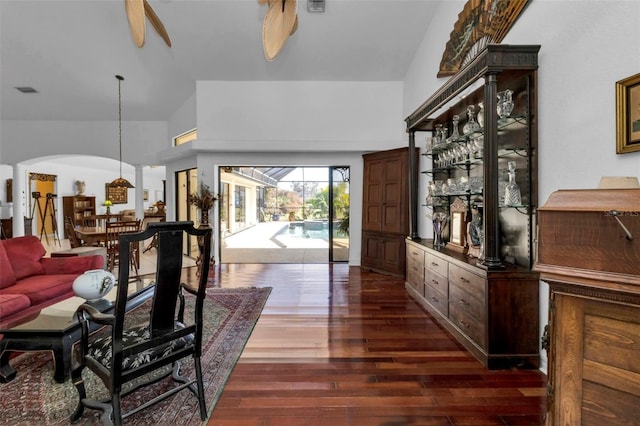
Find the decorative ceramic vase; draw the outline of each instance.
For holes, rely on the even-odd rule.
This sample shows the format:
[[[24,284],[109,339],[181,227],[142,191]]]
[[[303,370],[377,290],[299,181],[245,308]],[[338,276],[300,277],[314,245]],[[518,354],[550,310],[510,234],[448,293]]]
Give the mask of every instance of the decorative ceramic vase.
[[[480,102],[478,105],[479,109],[477,115],[477,121],[480,127],[480,128],[484,128],[484,106],[483,102]]]
[[[116,278],[111,272],[101,269],[97,269],[87,271],[75,279],[72,287],[74,292],[77,296],[85,299],[88,301],[93,301],[101,299],[105,295],[114,287]]]
[[[508,173],[509,179],[505,189],[504,196],[504,206],[519,206],[522,204],[521,197],[521,193],[519,187],[516,182],[515,176],[516,164],[514,161],[508,162]]]

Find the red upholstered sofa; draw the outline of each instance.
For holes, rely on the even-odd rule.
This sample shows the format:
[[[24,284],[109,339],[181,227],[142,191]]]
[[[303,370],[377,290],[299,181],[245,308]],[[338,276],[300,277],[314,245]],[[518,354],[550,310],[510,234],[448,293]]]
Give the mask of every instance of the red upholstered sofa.
[[[0,328],[9,328],[17,324],[26,317],[33,316],[43,308],[73,295],[72,284],[76,277],[88,270],[103,268],[104,258],[100,255],[72,257],[43,257],[47,251],[36,236],[23,236],[4,240],[0,240]]]

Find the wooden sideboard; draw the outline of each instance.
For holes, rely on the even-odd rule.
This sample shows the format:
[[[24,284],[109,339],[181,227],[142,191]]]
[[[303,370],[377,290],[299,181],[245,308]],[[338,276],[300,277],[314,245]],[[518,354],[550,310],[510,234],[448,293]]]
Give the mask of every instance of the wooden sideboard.
[[[405,288],[446,329],[485,366],[491,369],[506,368],[537,368],[539,364],[539,281],[538,274],[526,268],[510,264],[499,270],[488,270],[477,265],[476,260],[456,251],[445,248],[438,250],[434,249],[432,240],[413,241],[407,240],[407,276]]]
[[[608,189],[604,190],[562,190],[553,193],[538,213],[538,258],[535,268],[550,286],[548,352],[548,405],[547,425],[640,425],[640,189]]]

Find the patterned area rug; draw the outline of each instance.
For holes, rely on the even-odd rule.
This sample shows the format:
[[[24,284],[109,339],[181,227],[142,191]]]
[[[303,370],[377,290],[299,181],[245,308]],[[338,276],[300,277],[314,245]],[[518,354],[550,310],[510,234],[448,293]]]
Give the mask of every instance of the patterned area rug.
[[[204,307],[204,328],[202,363],[207,409],[211,413],[227,380],[237,361],[260,315],[272,288],[240,288],[236,289],[216,288],[209,289]],[[77,392],[69,379],[61,385],[53,380],[53,362],[50,352],[23,353],[11,360],[11,365],[19,372],[12,382],[0,385],[0,425],[60,425],[69,424],[69,417],[76,407],[78,399]],[[182,391],[168,399],[125,419],[125,425],[201,425],[197,405],[197,399],[190,391]],[[142,388],[122,398],[123,412],[138,405],[157,392],[170,386],[173,381],[168,377],[148,387]],[[99,398],[107,396],[101,381],[85,368],[83,375],[89,398]],[[85,409],[82,419],[78,424],[87,425],[99,424],[100,411]],[[193,366],[190,360],[184,362],[182,372],[192,378]]]

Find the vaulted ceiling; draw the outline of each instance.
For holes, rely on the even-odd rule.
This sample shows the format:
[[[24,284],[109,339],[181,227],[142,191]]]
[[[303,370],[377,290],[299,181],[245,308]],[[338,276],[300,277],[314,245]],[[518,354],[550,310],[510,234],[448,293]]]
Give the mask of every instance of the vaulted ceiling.
[[[195,90],[195,82],[201,80],[229,80],[286,81],[290,80],[331,81],[397,81],[402,80],[432,17],[443,0],[326,0],[326,12],[308,13],[306,0],[298,0],[298,29],[273,62],[265,61],[262,44],[262,21],[267,8],[256,0],[148,0],[170,35],[173,47],[168,48],[146,19],[146,42],[142,48],[135,47],[130,33],[123,0],[0,0],[0,74],[1,118],[5,120],[117,120],[117,73],[126,78],[122,85],[123,120],[167,120]],[[38,94],[22,94],[15,88],[32,86]]]

